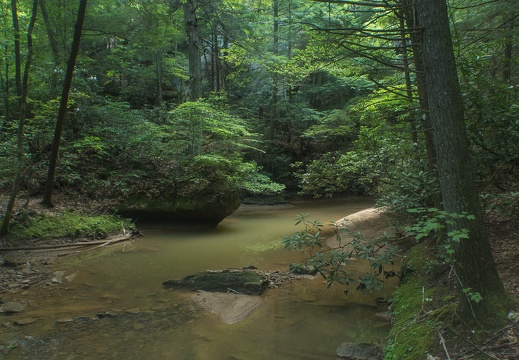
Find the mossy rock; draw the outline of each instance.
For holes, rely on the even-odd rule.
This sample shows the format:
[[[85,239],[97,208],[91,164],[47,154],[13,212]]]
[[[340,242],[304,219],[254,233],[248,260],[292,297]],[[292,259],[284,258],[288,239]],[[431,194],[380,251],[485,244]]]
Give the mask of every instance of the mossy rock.
[[[206,179],[203,183],[190,186],[179,184],[180,190],[163,191],[153,196],[146,194],[132,194],[117,206],[118,213],[126,217],[130,217],[137,222],[159,222],[176,226],[195,226],[214,227],[224,219],[238,209],[240,205],[240,198],[238,192],[223,178]]]
[[[48,215],[42,214],[29,216],[21,221],[16,217],[11,225],[8,239],[13,242],[30,240],[69,239],[76,239],[80,238],[89,239],[104,239],[111,233],[119,232],[122,228],[129,229],[134,229],[135,225],[127,219],[112,215],[99,215],[95,216],[67,211],[54,215]]]
[[[202,290],[212,292],[234,292],[249,295],[261,295],[267,287],[268,283],[267,279],[263,276],[253,271],[216,271],[214,272],[205,272],[188,276],[184,278],[176,280],[169,280],[162,283],[163,287],[178,288],[184,288],[192,290]]]
[[[384,349],[384,360],[414,359],[424,359],[427,353],[438,356],[443,351],[439,345],[438,332],[440,328],[444,327],[448,328],[454,320],[457,306],[457,297],[452,295],[452,289],[443,286],[443,282],[436,282],[434,276],[425,272],[432,251],[428,244],[423,243],[415,246],[407,252],[404,261],[404,266],[412,270],[404,279],[395,292],[392,301],[391,310],[393,314],[393,325],[390,332],[389,340]]]

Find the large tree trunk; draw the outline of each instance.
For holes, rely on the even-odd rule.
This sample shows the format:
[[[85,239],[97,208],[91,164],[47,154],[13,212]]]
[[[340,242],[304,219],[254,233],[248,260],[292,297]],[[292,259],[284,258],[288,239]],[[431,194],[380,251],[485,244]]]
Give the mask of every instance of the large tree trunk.
[[[421,48],[427,92],[428,108],[434,135],[434,143],[437,155],[440,183],[443,205],[446,212],[460,214],[465,213],[474,215],[476,220],[459,219],[449,230],[469,229],[469,239],[462,239],[455,247],[456,272],[459,279],[460,297],[460,314],[467,320],[472,320],[484,326],[494,326],[506,320],[506,311],[510,301],[503,286],[493,260],[491,247],[484,227],[481,209],[473,175],[473,170],[469,156],[469,147],[464,120],[463,103],[457,75],[448,18],[446,0],[416,0],[418,21],[423,29],[423,34]],[[484,300],[477,302],[471,301],[462,290],[470,288],[472,293],[479,293]]]
[[[23,80],[16,79],[20,86],[19,102],[20,110],[17,132],[16,168],[11,194],[7,204],[2,225],[0,228],[0,237],[7,235],[14,207],[18,193],[23,169],[23,159],[24,155],[23,142],[23,138],[26,115],[28,83],[29,73],[32,62],[33,47],[32,44],[32,35],[37,14],[37,0],[34,0],[32,10],[31,18],[27,34],[27,55],[24,72]],[[13,26],[18,35],[15,36],[15,41],[19,41],[18,14],[16,4],[16,0],[12,0],[12,6]],[[16,56],[17,61],[21,61],[21,54],[17,53]],[[16,66],[21,69],[21,63]],[[20,51],[19,45],[16,51]],[[18,76],[22,73],[17,72]]]
[[[49,207],[53,207],[52,197],[55,173],[59,151],[60,144],[63,125],[66,116],[69,94],[72,82],[73,74],[80,43],[84,19],[86,11],[87,0],[81,0],[80,3],[78,12],[74,36],[63,87],[62,92],[59,109],[52,146],[50,159],[42,205]]]
[[[417,16],[415,0],[402,0],[402,5],[403,13],[411,41],[411,45],[413,53],[414,66],[416,77],[416,83],[419,100],[421,120],[420,126],[423,130],[427,161],[428,166],[427,170],[432,176],[437,176],[437,158],[436,151],[434,147],[433,132],[431,128],[431,122],[428,107],[428,96],[424,69],[422,49],[423,33],[418,29],[421,27]],[[439,194],[435,194],[433,198],[434,206],[440,209],[442,208],[441,199]]]
[[[200,43],[200,38],[198,21],[196,15],[196,0],[188,0],[183,6],[185,23],[186,25],[189,66],[189,85],[190,93],[189,97],[192,102],[200,98],[202,93],[201,89],[202,75]]]

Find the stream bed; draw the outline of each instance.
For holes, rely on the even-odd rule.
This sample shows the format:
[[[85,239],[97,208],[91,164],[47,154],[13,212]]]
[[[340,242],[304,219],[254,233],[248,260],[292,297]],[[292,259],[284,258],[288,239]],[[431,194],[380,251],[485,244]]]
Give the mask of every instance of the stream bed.
[[[390,286],[377,293],[350,291],[346,295],[344,286],[334,286],[328,289],[322,278],[303,278],[267,291],[262,297],[263,304],[244,320],[234,324],[224,324],[217,316],[195,307],[192,292],[166,289],[160,284],[165,280],[176,279],[201,271],[243,267],[252,265],[263,271],[288,271],[288,265],[301,259],[302,253],[285,250],[279,240],[301,228],[294,227],[295,217],[301,213],[310,213],[310,217],[325,222],[338,219],[371,206],[371,199],[353,198],[349,199],[304,201],[276,208],[244,207],[223,221],[216,229],[183,231],[157,227],[145,227],[141,230],[145,236],[132,241],[64,257],[53,266],[70,280],[48,289],[28,289],[20,294],[20,300],[29,305],[23,312],[3,318],[1,322],[16,321],[26,325],[9,327],[9,332],[0,327],[0,344],[11,344],[12,350],[0,354],[7,359],[158,359],[200,360],[321,359],[335,359],[335,349],[345,341],[379,343],[389,332],[389,323],[376,314],[387,310],[376,305],[375,297],[389,297],[394,287]]]

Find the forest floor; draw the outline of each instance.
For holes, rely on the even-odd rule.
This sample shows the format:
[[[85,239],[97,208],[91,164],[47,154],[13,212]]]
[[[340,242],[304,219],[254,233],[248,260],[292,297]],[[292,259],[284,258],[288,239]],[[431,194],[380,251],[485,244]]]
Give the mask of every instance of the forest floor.
[[[489,216],[487,223],[487,227],[491,240],[495,261],[501,278],[506,289],[516,301],[519,301],[519,217],[514,217],[506,219],[495,216]],[[515,318],[509,325],[487,336],[487,338],[483,343],[479,345],[467,343],[467,348],[474,350],[466,353],[479,356],[487,356],[492,359],[507,360],[519,359],[519,318]]]
[[[506,289],[515,300],[519,301],[519,218],[515,217],[506,219],[496,216],[488,216],[487,221],[487,226],[493,250],[495,263],[496,263],[500,276]],[[480,343],[476,343],[461,334],[452,334],[456,339],[445,339],[447,344],[451,344],[455,342],[457,349],[451,352],[449,357],[446,355],[445,359],[487,359],[512,360],[519,359],[519,318],[513,318],[508,325],[487,335],[485,339]],[[447,346],[446,353],[449,351]],[[519,307],[515,310],[519,311]]]
[[[34,247],[42,245],[70,244],[70,240],[58,240],[54,239],[41,243],[33,240],[14,244],[0,244],[0,307],[10,292],[19,291],[20,288],[52,286],[52,280],[56,275],[50,272],[49,267],[58,257],[78,250],[73,248],[59,249],[19,250],[10,252],[9,247]],[[494,258],[503,283],[510,294],[519,301],[519,218],[515,217],[505,218],[493,215],[487,217],[487,224],[494,253]],[[431,357],[427,359],[479,359],[483,358],[504,360],[519,359],[519,319],[516,318],[507,326],[488,335],[484,341],[476,343],[464,336],[457,338],[446,339],[446,344],[456,344],[456,350],[449,353],[449,348],[445,348],[446,357],[438,358]],[[23,208],[33,213],[59,213],[67,207],[61,199],[57,199],[57,206],[49,210],[40,206],[38,199],[19,201],[17,209]],[[0,208],[5,208],[5,198],[0,197]],[[84,239],[78,239],[75,241],[84,241]]]

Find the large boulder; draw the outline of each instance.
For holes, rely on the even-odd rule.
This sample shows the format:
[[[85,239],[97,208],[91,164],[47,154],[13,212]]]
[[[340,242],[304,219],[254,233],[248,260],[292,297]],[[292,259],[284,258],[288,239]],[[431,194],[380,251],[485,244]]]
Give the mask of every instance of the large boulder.
[[[132,218],[138,221],[155,221],[173,225],[214,227],[226,217],[232,214],[240,205],[240,199],[238,191],[223,177],[214,175],[206,178],[178,183],[174,188],[150,194],[145,192],[141,192],[129,195],[125,200],[121,201],[117,207],[118,212],[123,216]]]
[[[188,276],[181,279],[165,281],[161,284],[165,287],[176,288],[184,288],[192,290],[202,290],[210,292],[230,292],[238,294],[251,295],[261,295],[268,285],[268,279],[262,275],[252,271],[239,271],[225,270],[223,271],[210,271]]]

